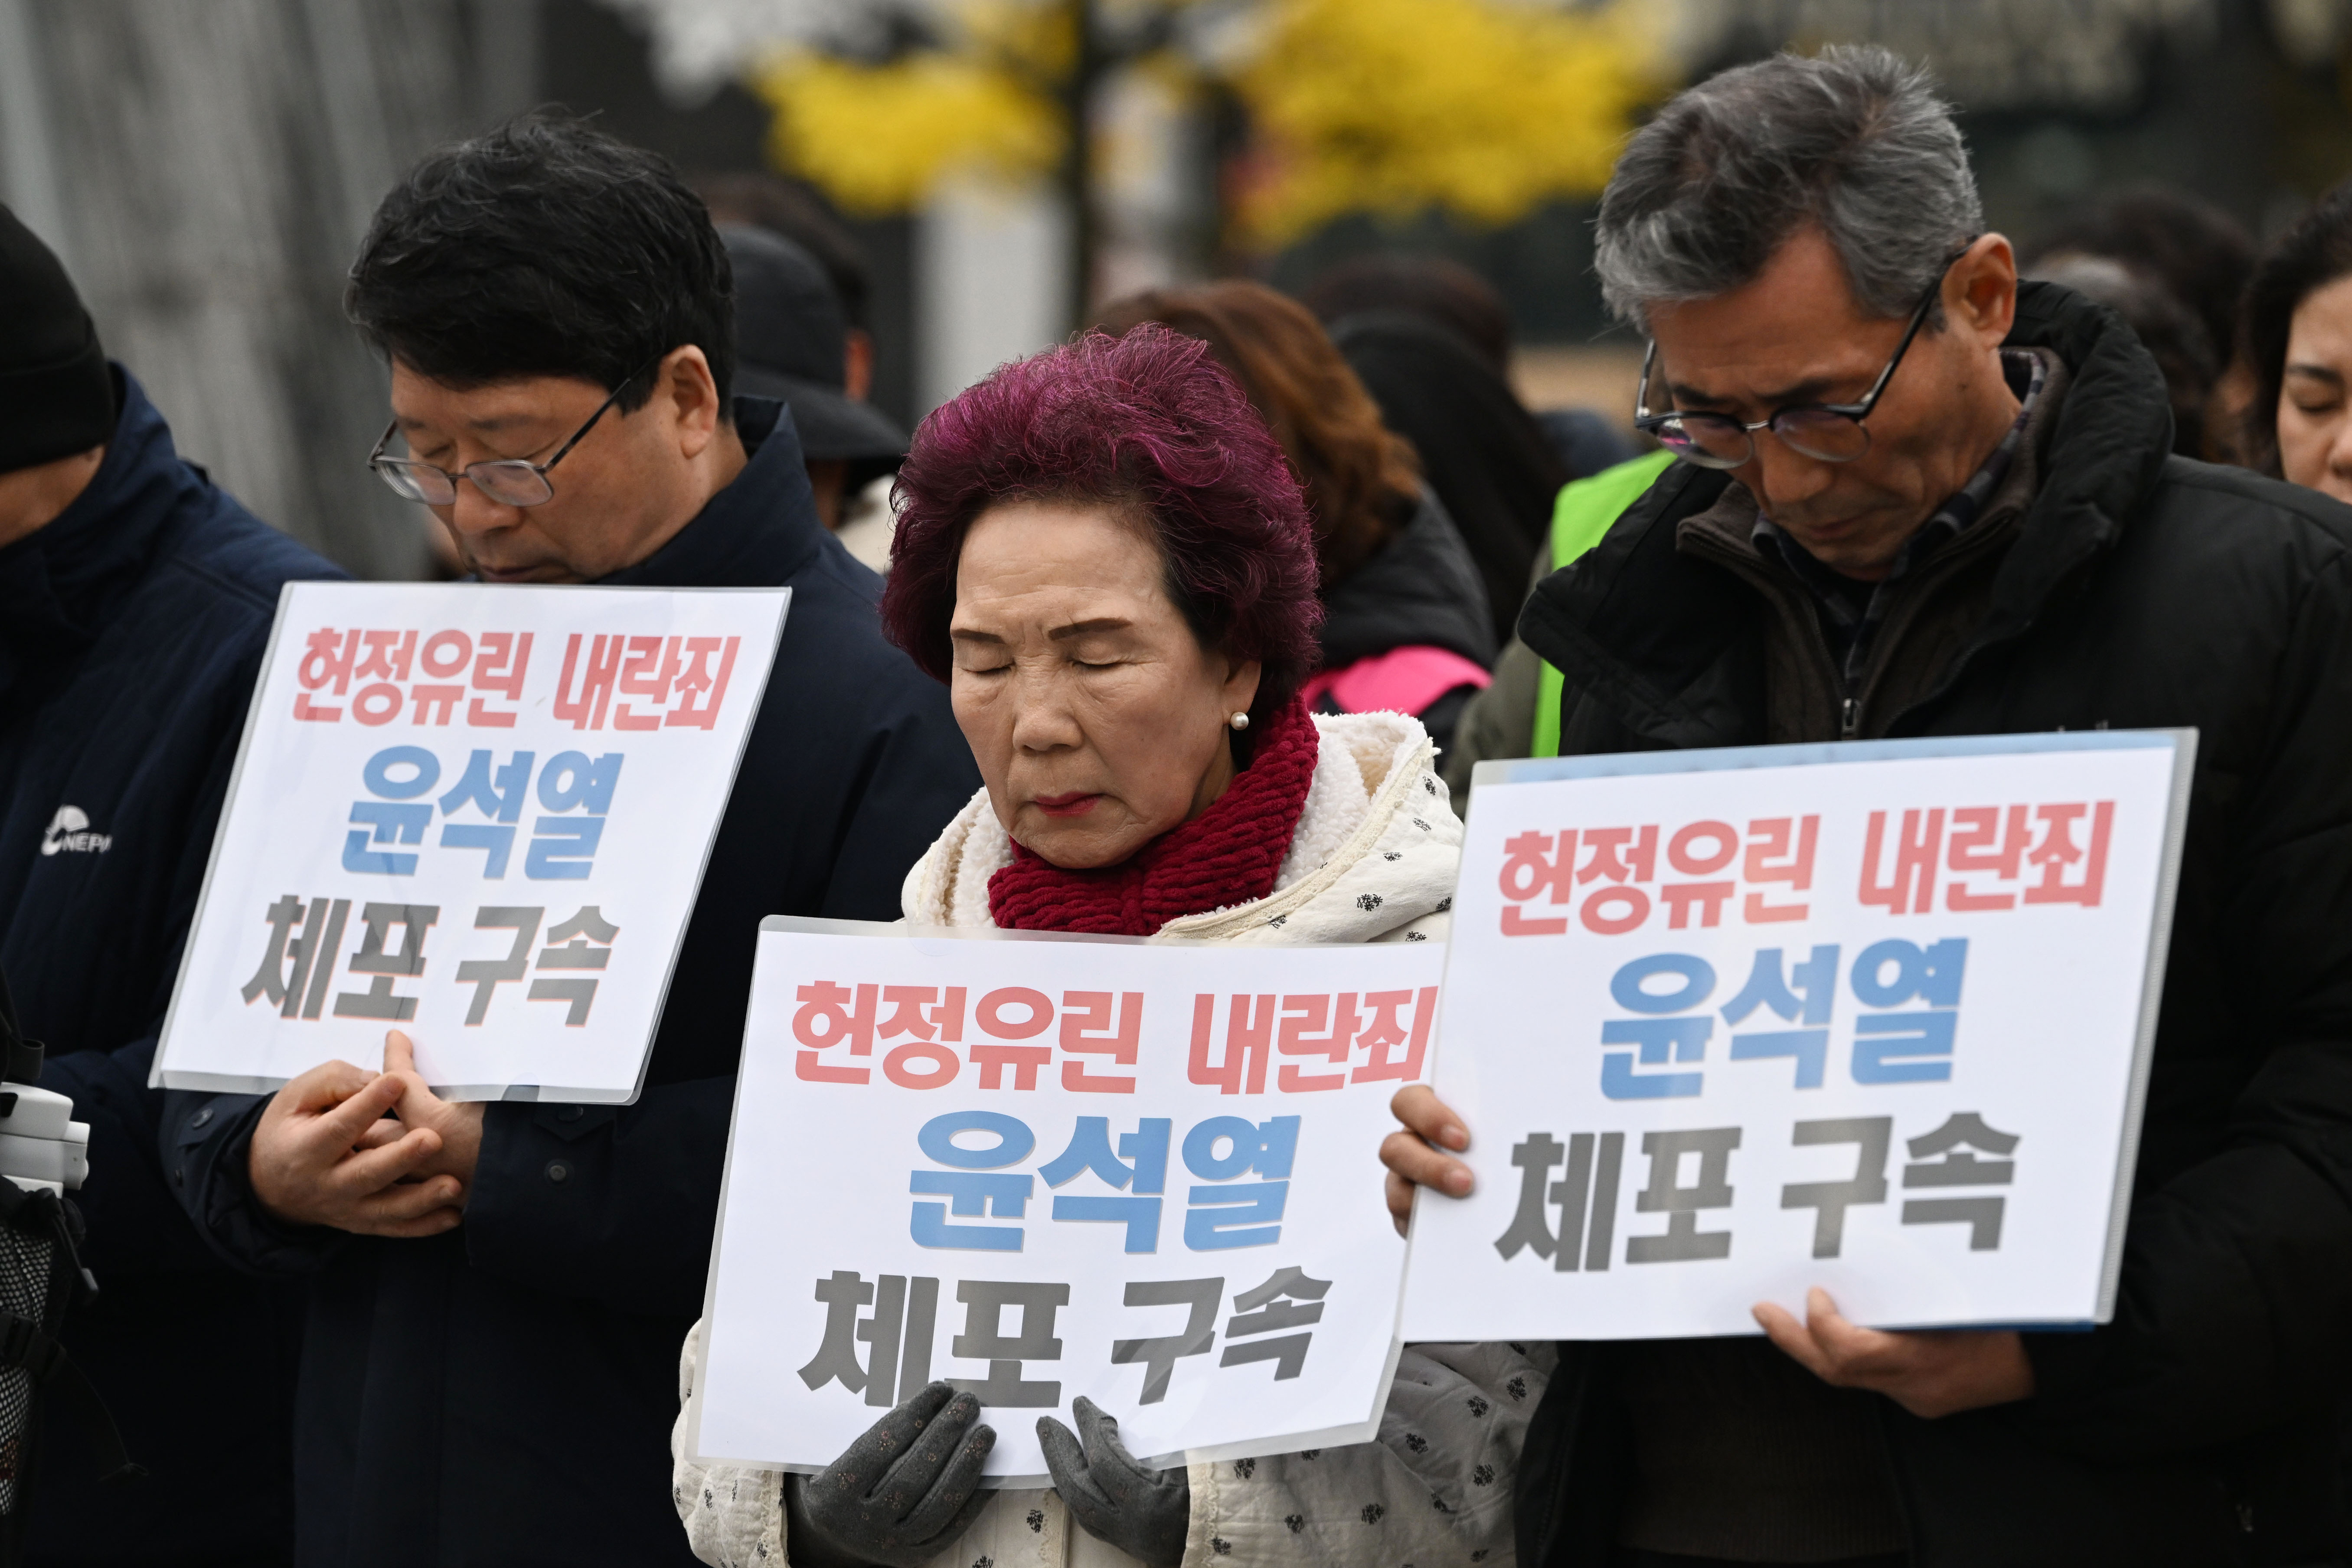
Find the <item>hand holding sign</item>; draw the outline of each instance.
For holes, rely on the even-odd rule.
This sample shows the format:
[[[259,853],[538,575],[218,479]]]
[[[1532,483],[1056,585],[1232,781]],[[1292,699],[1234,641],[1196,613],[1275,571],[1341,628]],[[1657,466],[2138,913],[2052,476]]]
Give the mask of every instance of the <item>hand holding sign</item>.
[[[1927,1419],[2031,1397],[2034,1391],[2033,1372],[2015,1331],[1939,1331],[1889,1333],[1856,1326],[1840,1314],[1828,1292],[1817,1287],[1809,1290],[1807,1319],[1801,1323],[1785,1309],[1767,1301],[1753,1308],[1756,1320],[1777,1346],[1828,1384],[1885,1394],[1913,1414]],[[1466,1196],[1474,1183],[1469,1167],[1439,1149],[1467,1150],[1469,1138],[1458,1116],[1425,1085],[1412,1085],[1395,1095],[1391,1109],[1408,1130],[1390,1134],[1381,1146],[1388,1206],[1402,1232],[1411,1217],[1415,1188],[1425,1186],[1456,1197]]]
[[[1182,1550],[1182,1454],[1198,1463],[1370,1440],[1389,1381],[1402,1249],[1362,1203],[1361,1167],[1392,1088],[1420,1078],[1438,1005],[1434,947],[1169,946],[1007,936],[971,939],[887,927],[772,920],[764,924],[734,1118],[688,1451],[706,1460],[803,1470],[832,1465],[882,1414],[939,1376],[974,1397],[998,1429],[983,1485],[1055,1484],[1083,1528],[1151,1563]]]
[[[1416,1186],[1426,1186],[1457,1197],[1469,1195],[1475,1181],[1469,1167],[1441,1150],[1467,1151],[1469,1137],[1458,1116],[1425,1084],[1413,1084],[1393,1096],[1391,1110],[1407,1130],[1389,1134],[1381,1146],[1381,1158],[1389,1170],[1385,1184],[1386,1203],[1400,1236],[1407,1233]]]
[[[303,1072],[274,1095],[255,1131],[248,1155],[248,1178],[256,1196],[273,1218],[299,1226],[325,1226],[358,1234],[415,1238],[438,1234],[458,1224],[463,1182],[444,1174],[412,1181],[444,1148],[440,1134],[416,1126],[384,1143],[382,1118],[403,1096],[405,1082],[395,1074],[371,1074],[346,1062],[331,1061]]]
[[[945,1382],[933,1382],[882,1416],[830,1466],[804,1480],[793,1476],[786,1487],[793,1553],[825,1568],[825,1552],[807,1550],[812,1542],[834,1549],[838,1563],[920,1568],[954,1543],[988,1500],[978,1489],[982,1463],[995,1443],[994,1430],[978,1420],[980,1403],[973,1394],[954,1392]]]
[[[1755,1333],[1758,1301],[1782,1348],[1834,1382],[1882,1391],[1925,1414],[2021,1398],[2032,1385],[2022,1354],[2004,1333],[1927,1337],[1867,1331],[2095,1324],[2112,1316],[2194,742],[2183,733],[2108,731],[1583,758],[1489,765],[1468,821],[1432,1088],[1399,1096],[1387,1156],[1391,1211],[1410,1211],[1416,1182],[1446,1194],[1416,1212],[1401,1333],[1409,1341],[1673,1339]]]
[[[1864,1389],[1887,1396],[1914,1415],[1927,1419],[2029,1398],[2035,1391],[2033,1371],[2016,1331],[1920,1331],[1888,1333],[1856,1326],[1839,1314],[1828,1292],[1817,1287],[1809,1290],[1807,1319],[1801,1325],[1786,1309],[1769,1302],[1756,1306],[1754,1315],[1776,1345],[1832,1385]]]
[[[1082,1395],[1072,1405],[1080,1437],[1049,1416],[1037,1419],[1037,1433],[1056,1490],[1085,1530],[1152,1568],[1175,1568],[1182,1560],[1189,1531],[1191,1496],[1187,1470],[1181,1465],[1163,1469],[1139,1464],[1118,1438],[1118,1422]]]
[[[479,1155],[486,1105],[481,1102],[446,1102],[435,1095],[415,1069],[413,1042],[403,1031],[388,1031],[384,1053],[385,1077],[398,1080],[403,1090],[392,1111],[404,1127],[428,1132],[437,1138],[439,1153],[417,1167],[417,1176],[450,1176],[462,1184],[457,1206],[461,1209],[470,1191]]]

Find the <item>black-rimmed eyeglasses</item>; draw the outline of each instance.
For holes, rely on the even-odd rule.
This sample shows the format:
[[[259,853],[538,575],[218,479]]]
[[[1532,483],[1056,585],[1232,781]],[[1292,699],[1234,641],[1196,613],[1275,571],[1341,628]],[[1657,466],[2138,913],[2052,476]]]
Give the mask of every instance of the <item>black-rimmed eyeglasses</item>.
[[[389,425],[368,457],[368,465],[395,494],[408,500],[436,507],[455,504],[458,478],[469,479],[482,495],[499,505],[524,507],[543,504],[553,497],[549,473],[581,442],[629,386],[660,361],[656,358],[625,378],[544,465],[523,459],[482,460],[454,473],[416,459],[386,457],[385,449],[399,427],[397,418]]]
[[[1654,338],[1648,344],[1637,389],[1634,426],[1651,434],[1678,458],[1709,468],[1736,469],[1754,457],[1753,432],[1769,429],[1790,449],[1818,461],[1844,464],[1863,457],[1870,448],[1870,434],[1864,423],[1874,409],[1920,329],[1951,266],[1966,252],[1965,248],[1949,256],[1915,308],[1901,340],[1865,396],[1858,402],[1793,405],[1750,424],[1717,413],[1675,411],[1654,414],[1646,407],[1646,392],[1656,353]]]

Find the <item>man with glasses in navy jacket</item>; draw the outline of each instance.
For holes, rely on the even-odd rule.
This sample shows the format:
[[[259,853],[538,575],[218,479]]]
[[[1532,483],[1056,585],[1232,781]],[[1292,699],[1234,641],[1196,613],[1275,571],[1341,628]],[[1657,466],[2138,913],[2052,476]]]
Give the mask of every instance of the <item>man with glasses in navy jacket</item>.
[[[675,971],[641,1098],[630,1107],[443,1103],[409,1082],[336,1063],[305,1073],[275,1096],[174,1096],[173,1173],[202,1231],[244,1266],[310,1283],[297,1427],[298,1561],[317,1565],[471,1562],[691,1563],[667,1492],[677,1346],[701,1305],[759,922],[771,914],[895,919],[903,875],[979,783],[941,688],[883,640],[875,611],[880,579],[845,552],[817,519],[795,431],[782,403],[729,397],[733,361],[730,267],[703,207],[662,161],[567,120],[527,119],[426,158],[384,199],[354,267],[347,307],[390,362],[393,424],[370,462],[394,490],[429,507],[482,582],[793,587],[788,622]]]

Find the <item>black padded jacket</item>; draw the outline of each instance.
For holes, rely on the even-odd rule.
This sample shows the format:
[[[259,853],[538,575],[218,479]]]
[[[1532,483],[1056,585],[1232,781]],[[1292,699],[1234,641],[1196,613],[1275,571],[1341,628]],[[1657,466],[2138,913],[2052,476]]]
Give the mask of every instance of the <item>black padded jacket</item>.
[[[1998,569],[1986,613],[1918,699],[1872,727],[1899,737],[2193,726],[2201,738],[2116,1314],[2095,1333],[2026,1336],[2039,1391],[2030,1401],[1927,1422],[1877,1400],[1886,1469],[1908,1526],[1914,1568],[2332,1563],[2347,1556],[2336,1433],[2352,1368],[2352,509],[2310,491],[2170,455],[2169,406],[2155,365],[2117,317],[2053,285],[2025,285],[2011,344],[2053,349],[2072,371],[2032,504]],[[1727,476],[1677,465],[1584,559],[1541,583],[1519,623],[1524,641],[1563,671],[1562,754],[1746,745],[1764,740],[1763,596],[1724,568],[1675,550],[1675,526],[1718,497]],[[1609,1347],[1570,1343],[1531,1428],[1519,1478],[1518,1559],[1528,1568],[1608,1563],[1630,1450]]]

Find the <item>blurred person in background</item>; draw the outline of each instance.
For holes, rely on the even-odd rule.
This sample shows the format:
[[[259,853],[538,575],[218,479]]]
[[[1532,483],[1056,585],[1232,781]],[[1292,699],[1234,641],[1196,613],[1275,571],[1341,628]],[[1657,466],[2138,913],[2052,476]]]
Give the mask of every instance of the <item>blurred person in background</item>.
[[[840,300],[815,259],[800,246],[764,228],[730,224],[717,228],[733,266],[736,307],[737,387],[741,395],[780,400],[793,412],[819,518],[863,564],[880,571],[887,564],[892,517],[887,506],[867,508],[853,518],[849,508],[875,481],[894,474],[907,449],[907,438],[863,398],[866,387],[850,382],[852,373],[866,374],[871,362],[850,352],[848,325]]]
[[[2202,332],[2188,330],[2161,302],[2114,298],[2095,287],[2081,290],[2120,310],[2155,352],[2179,404],[2193,388],[2193,365],[2207,359],[2216,367],[2197,423],[2202,447],[2177,446],[2183,455],[2217,462],[2242,462],[2235,444],[2253,390],[2242,368],[2236,366],[2239,308],[2255,261],[2255,243],[2240,223],[2210,204],[2160,183],[2136,186],[2099,202],[2078,218],[2044,235],[2033,273],[2078,288],[2089,275],[2064,276],[2055,270],[2076,257],[2097,257],[2119,264],[2149,289],[2188,313]],[[2191,373],[2176,380],[2176,369]]]
[[[2331,191],[2260,260],[2246,294],[2243,320],[2244,358],[2254,387],[2245,422],[2246,454],[2252,465],[2290,482],[2352,503],[2352,181]]]
[[[1443,749],[1468,697],[1487,684],[1496,647],[1491,608],[1476,564],[1441,501],[1422,480],[1411,446],[1381,423],[1380,411],[1310,313],[1303,306],[1254,281],[1226,281],[1192,288],[1146,291],[1109,304],[1101,312],[1102,328],[1115,336],[1153,320],[1205,341],[1269,425],[1309,497],[1324,612],[1320,632],[1321,666],[1304,689],[1309,706],[1325,713],[1396,711],[1417,717]]]
[[[1548,687],[1556,705],[1556,674],[1513,634],[1519,609],[1536,581],[1580,553],[1646,486],[1663,462],[1650,459],[1629,485],[1622,468],[1636,456],[1633,442],[1604,416],[1589,409],[1528,413],[1508,382],[1511,326],[1500,296],[1467,267],[1439,258],[1383,255],[1353,258],[1324,272],[1302,295],[1381,410],[1385,423],[1412,442],[1433,487],[1462,531],[1482,571],[1500,648],[1488,686],[1466,697],[1440,760],[1444,777],[1455,794],[1466,797],[1477,760],[1541,754],[1539,693]]]
[[[877,343],[872,328],[872,275],[861,246],[823,196],[806,183],[761,172],[731,172],[699,175],[690,183],[705,203],[714,226],[746,225],[763,229],[796,244],[820,265],[846,318],[843,378],[854,399],[865,400],[876,376]]]
[[[1852,1322],[1819,1287],[1798,1314],[1759,1302],[1757,1337],[1566,1343],[1519,1468],[1521,1568],[1812,1562],[1873,1568],[2163,1568],[2343,1563],[2349,1539],[2336,1448],[2352,1364],[2352,776],[2343,715],[2352,704],[2352,512],[2309,491],[2172,454],[2169,395],[2149,354],[2115,314],[2053,284],[2018,281],[2009,241],[1988,231],[1961,132],[1923,73],[1881,47],[1834,47],[1727,70],[1669,100],[1629,142],[1601,203],[1595,255],[1611,309],[1654,339],[1639,419],[1677,460],[1576,565],[1541,583],[1520,621],[1528,643],[1562,668],[1561,754],[2193,726],[2200,739],[2114,1313],[2084,1332],[1886,1331]],[[1464,1195],[1471,1174],[1449,1156],[1475,1133],[1419,1085],[1396,1097],[1409,1128],[1384,1145],[1392,1210],[1409,1213],[1416,1182]],[[2068,1040],[2039,1041],[2063,1072]]]
[[[1443,257],[1384,252],[1357,256],[1334,265],[1318,276],[1299,298],[1328,328],[1348,317],[1370,311],[1399,311],[1426,319],[1458,335],[1508,388],[1513,369],[1514,332],[1508,310],[1500,294],[1482,277],[1459,263]],[[1637,449],[1610,416],[1588,408],[1557,408],[1536,411],[1530,415],[1563,472],[1562,480],[1587,477],[1637,455]],[[1391,412],[1384,387],[1368,384],[1385,412]],[[1392,427],[1416,440],[1414,429],[1392,420]],[[1525,593],[1517,586],[1505,599],[1515,604]],[[1444,486],[1437,485],[1441,497],[1452,500]]]
[[[1327,326],[1349,316],[1374,310],[1396,310],[1425,319],[1454,333],[1497,374],[1508,375],[1513,350],[1513,328],[1508,310],[1499,293],[1476,272],[1449,258],[1404,253],[1375,252],[1354,256],[1324,268],[1299,294],[1299,300]]]
[[[292,1291],[234,1272],[206,1249],[177,1202],[160,1152],[165,1099],[147,1081],[282,584],[343,574],[258,519],[175,451],[169,426],[131,374],[107,360],[92,322],[56,256],[0,206],[0,953],[26,1035],[48,1045],[42,1086],[69,1096],[91,1129],[88,1183],[73,1196],[90,1226],[82,1255],[102,1291],[70,1317],[64,1343],[114,1414],[145,1484],[100,1490],[77,1434],[52,1418],[28,1502],[28,1562],[46,1564],[286,1563],[293,1549],[290,1429],[300,1311]]]
[[[390,363],[392,423],[371,460],[385,484],[432,510],[482,581],[664,587],[791,587],[791,610],[682,942],[639,1096],[630,1106],[443,1103],[415,1075],[405,1036],[389,1036],[382,1074],[337,1061],[299,1075],[275,1096],[173,1094],[166,1114],[173,1186],[212,1245],[256,1272],[310,1284],[297,1415],[298,1561],[307,1568],[413,1568],[423,1563],[690,1563],[667,1498],[677,1345],[701,1307],[760,919],[773,913],[889,920],[903,876],[979,782],[942,690],[884,640],[876,608],[882,586],[818,522],[799,444],[781,402],[734,397],[731,266],[702,205],[663,161],[570,120],[528,117],[423,159],[381,203],[350,277],[347,310]]]
[[[1528,587],[1528,571],[1560,489],[1570,476],[1505,379],[1454,333],[1424,318],[1391,308],[1355,313],[1327,325],[1333,342],[1380,408],[1385,424],[1412,444],[1427,483],[1465,539],[1487,594],[1497,647],[1508,639]]]
[[[2210,340],[2204,322],[2152,277],[2105,256],[2067,252],[2025,266],[2021,275],[2030,279],[2053,282],[2116,311],[2154,358],[2169,391],[2174,429],[2172,450],[2184,456],[2207,457],[2222,433],[2206,430],[2224,362]]]
[[[1498,654],[1490,685],[1469,699],[1456,726],[1452,747],[1442,760],[1442,774],[1451,791],[1466,800],[1479,761],[1558,756],[1560,670],[1537,654],[1519,636],[1512,635]],[[1625,460],[1588,477],[1574,480],[1559,491],[1527,591],[1556,571],[1573,565],[1598,542],[1626,509],[1639,500],[1674,461],[1673,454],[1662,450]]]
[[[957,716],[986,781],[906,880],[904,916],[917,926],[1060,932],[1260,946],[1444,940],[1461,842],[1420,726],[1393,713],[1312,716],[1298,694],[1317,658],[1315,541],[1298,481],[1243,392],[1198,341],[1150,323],[1115,340],[1096,334],[1003,368],[927,419],[900,484],[907,506],[884,609],[893,638],[951,691]],[[1251,1568],[1306,1563],[1371,1568],[1507,1560],[1518,1440],[1548,1371],[1541,1350],[1494,1343],[1407,1346],[1375,1441],[1245,1461],[1146,1469],[1123,1447],[1115,1416],[1078,1398],[1073,1430],[1048,1416],[1036,1424],[1054,1489],[975,1490],[995,1435],[974,1396],[939,1382],[911,1392],[823,1472],[804,1477],[691,1460],[680,1410],[673,1495],[699,1556],[719,1568],[1036,1564],[1066,1568],[1172,1568],[1184,1560]],[[699,1336],[683,1346],[680,1385],[691,1392]]]
[[[692,182],[721,231],[738,225],[762,229],[797,245],[820,265],[845,318],[839,390],[852,402],[868,402],[877,378],[879,347],[874,330],[872,275],[865,249],[829,202],[808,183],[764,172],[739,171],[701,175]],[[887,570],[889,537],[895,524],[888,494],[896,463],[884,471],[871,460],[851,459],[854,472],[845,477],[838,522],[828,520],[856,558],[878,571]]]

